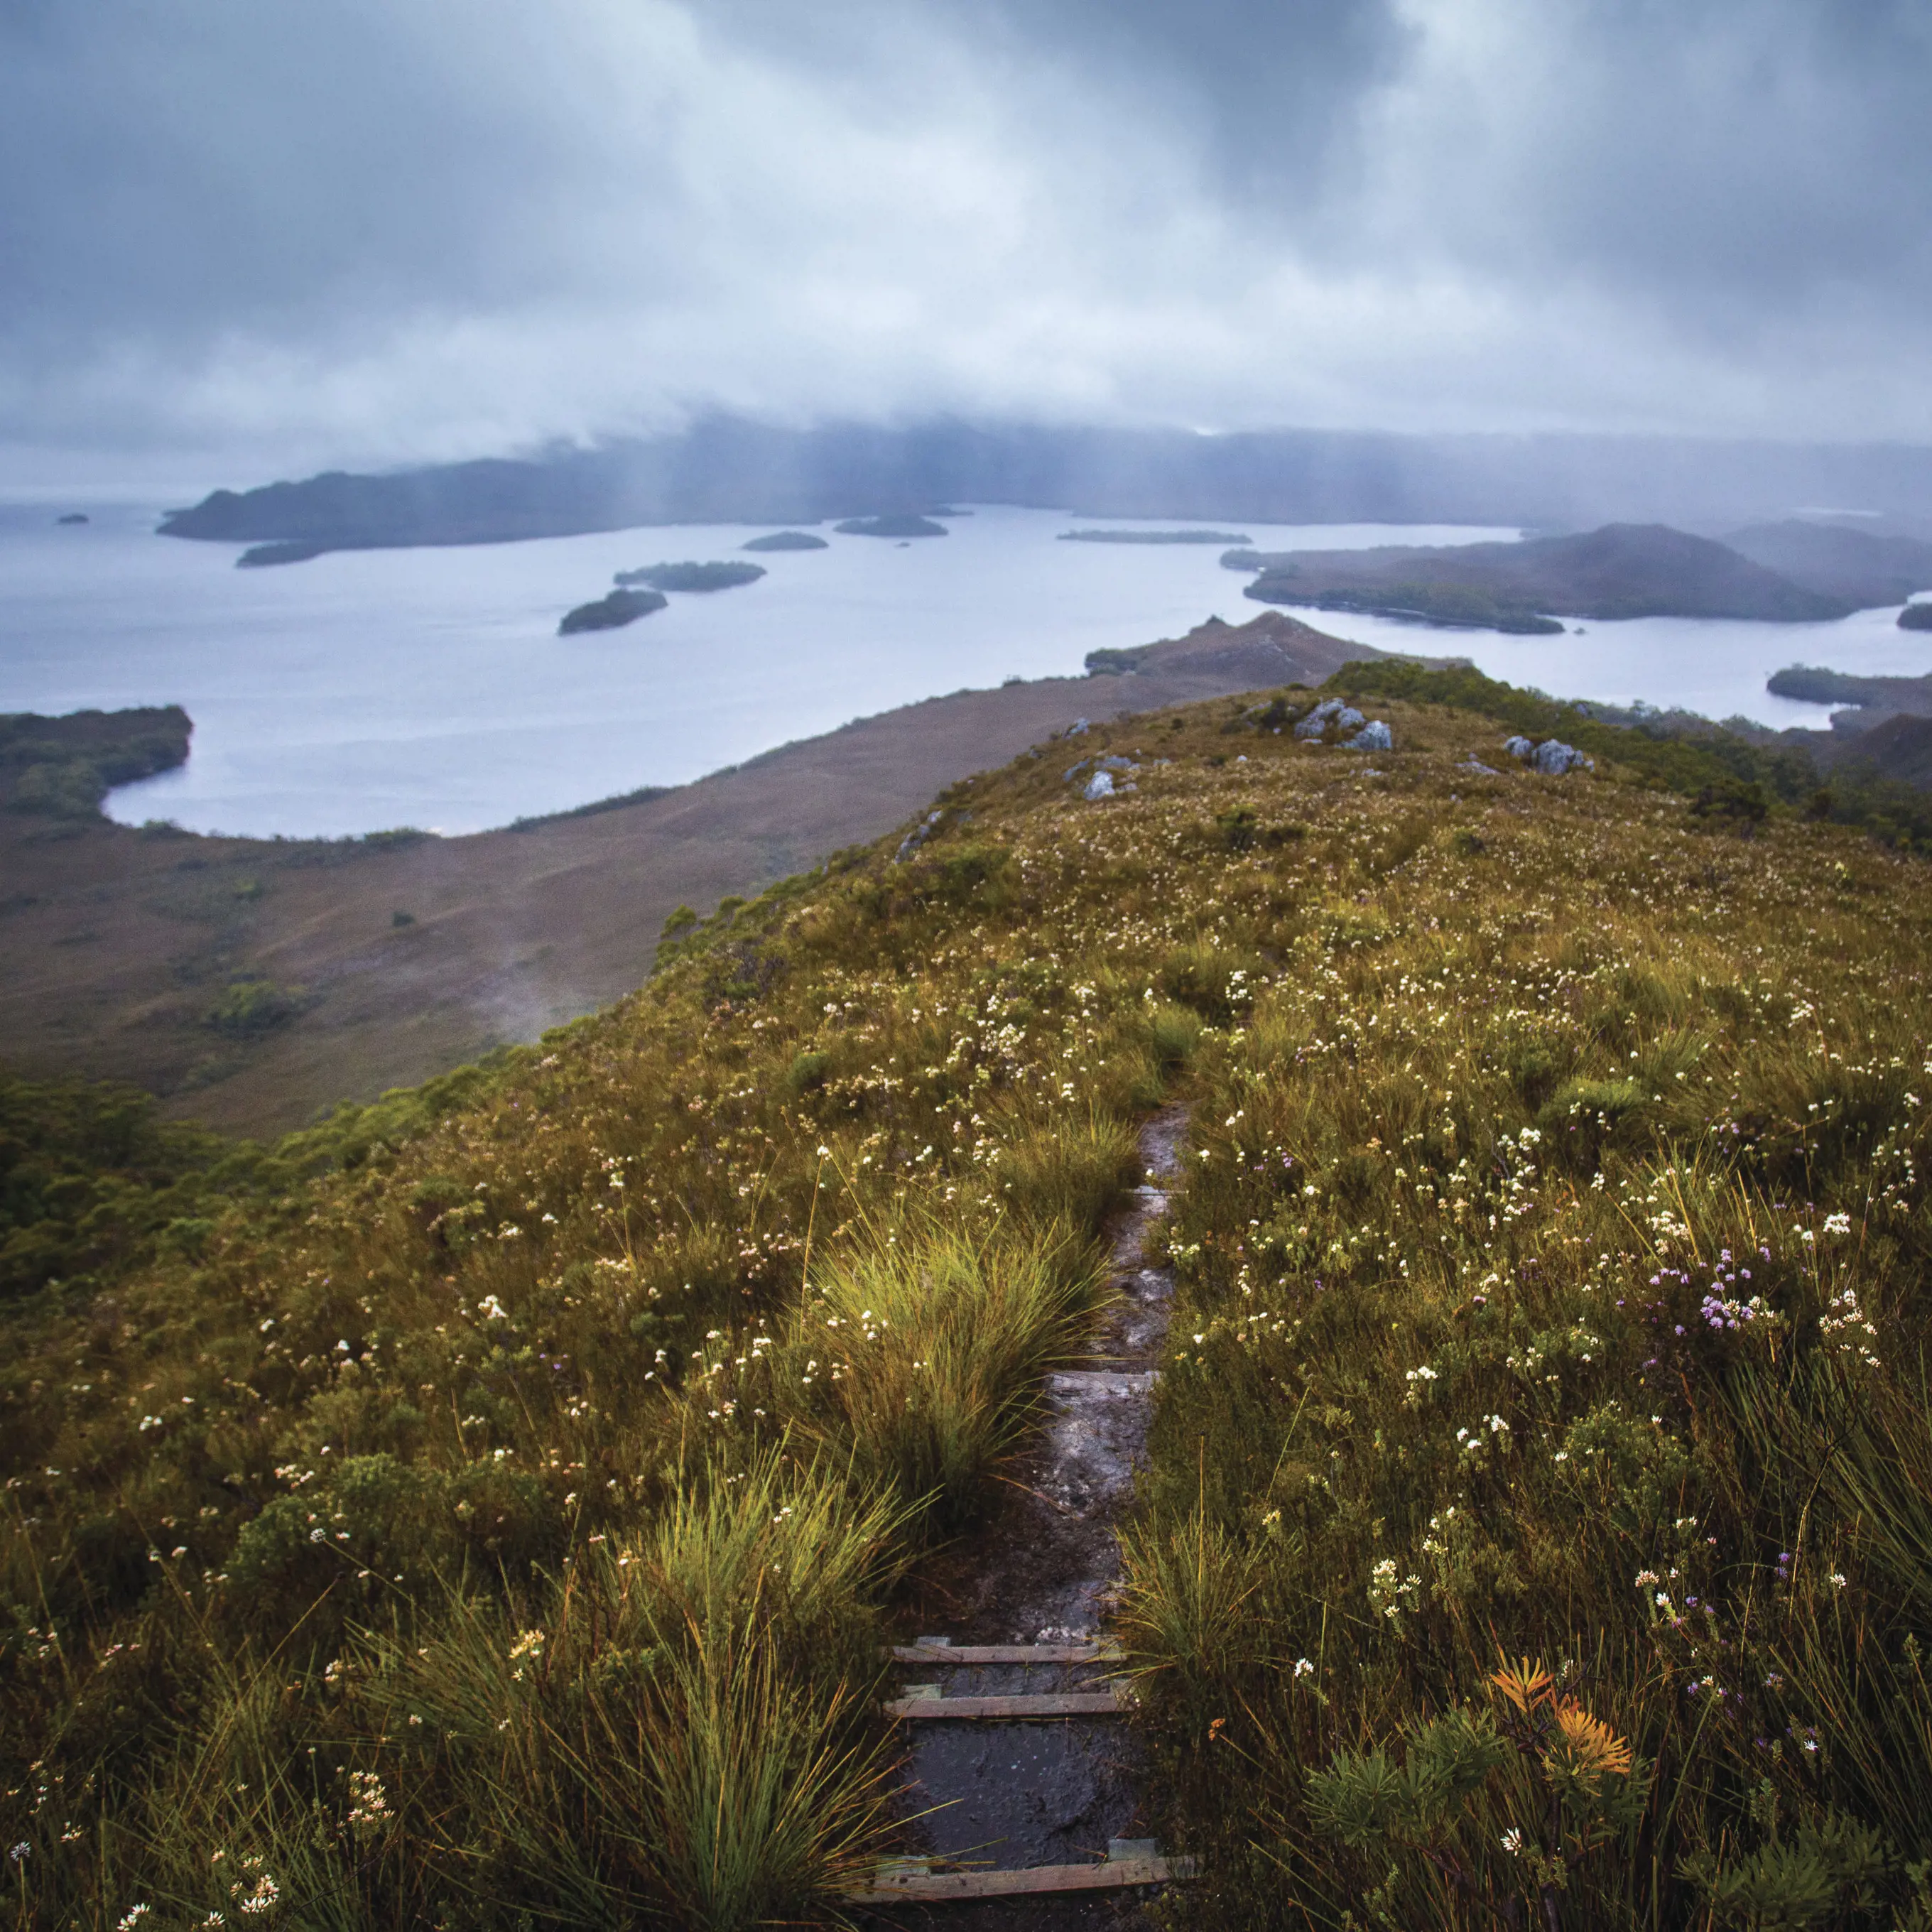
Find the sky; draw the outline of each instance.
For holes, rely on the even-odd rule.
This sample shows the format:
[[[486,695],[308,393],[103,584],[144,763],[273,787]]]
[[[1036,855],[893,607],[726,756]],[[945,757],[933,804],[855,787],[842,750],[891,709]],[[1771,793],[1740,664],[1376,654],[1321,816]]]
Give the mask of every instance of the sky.
[[[787,422],[933,415],[1220,428],[1562,429],[1932,442],[1932,8],[1924,0],[0,0],[0,446],[15,467],[220,463],[270,471],[446,458],[668,427],[719,406]]]

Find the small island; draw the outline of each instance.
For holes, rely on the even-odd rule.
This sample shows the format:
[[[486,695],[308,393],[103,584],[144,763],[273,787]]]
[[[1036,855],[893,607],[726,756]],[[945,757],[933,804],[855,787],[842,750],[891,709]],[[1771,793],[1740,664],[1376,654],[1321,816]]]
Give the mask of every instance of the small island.
[[[710,592],[749,584],[766,574],[762,566],[739,561],[706,562],[686,561],[662,563],[616,573],[613,581],[620,587],[643,585],[658,592]]]
[[[1251,546],[1253,538],[1242,533],[1192,530],[1154,531],[1082,529],[1062,532],[1058,540],[1064,542],[1151,545],[1190,544]]]
[[[787,530],[750,539],[740,547],[746,551],[760,553],[800,551],[830,548],[827,539],[805,532]]]
[[[1897,620],[1898,627],[1904,630],[1918,632],[1932,632],[1932,602],[1910,602],[1901,610]]]
[[[302,540],[286,540],[258,544],[244,550],[236,558],[236,568],[260,568],[292,564],[309,560],[325,554],[329,547],[322,543]]]
[[[573,608],[559,622],[559,636],[621,628],[643,616],[665,608],[669,599],[657,591],[619,588],[598,599]]]
[[[834,527],[839,533],[886,538],[943,537],[950,534],[944,526],[920,514],[908,513],[890,513],[866,518],[853,518],[837,523]]]
[[[59,516],[56,519],[57,524],[63,526],[87,525],[91,520],[87,514],[80,512],[69,512]]]

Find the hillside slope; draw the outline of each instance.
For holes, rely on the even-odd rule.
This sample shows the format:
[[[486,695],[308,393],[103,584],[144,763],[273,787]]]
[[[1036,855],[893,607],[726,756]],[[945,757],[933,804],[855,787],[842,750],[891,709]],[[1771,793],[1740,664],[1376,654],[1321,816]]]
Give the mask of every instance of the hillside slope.
[[[643,977],[666,919],[684,904],[707,910],[904,824],[938,787],[1005,760],[1076,722],[1295,680],[1318,682],[1343,662],[1378,655],[1271,613],[1238,627],[1211,622],[1138,652],[1132,677],[1040,680],[930,699],[783,746],[698,782],[602,809],[459,838],[388,838],[329,843],[191,837],[105,824],[94,812],[104,782],[93,770],[58,814],[0,808],[0,860],[9,880],[0,914],[0,1057],[20,1072],[129,1078],[167,1096],[172,1111],[244,1132],[286,1132],[341,1099],[370,1100],[617,998]],[[220,1004],[237,983],[266,988],[250,1016],[222,1022]],[[0,746],[0,808],[16,800]]]
[[[1475,679],[1370,664],[1336,680],[1394,730],[1372,756],[1293,735],[1313,693],[1139,718],[948,793],[922,844],[854,853],[685,934],[642,992],[506,1060],[442,1114],[274,1202],[212,1207],[166,1261],[112,1286],[46,1293],[12,1312],[0,1380],[12,1538],[0,1556],[0,1786],[22,1927],[250,1912],[361,1925],[820,1922],[892,1835],[876,1804],[889,1741],[867,1711],[907,1566],[978,1519],[1043,1370],[1093,1314],[1092,1234],[1134,1170],[1132,1123],[1166,1096],[1192,1106],[1190,1172],[1166,1238],[1180,1294],[1116,1628],[1140,1688],[1150,1826],[1204,1861],[1188,1924],[1691,1924],[1734,1907],[1904,1925],[1924,1911],[1932,1430],[1916,1366],[1926,1345],[1928,884],[1922,863],[1730,792],[1720,749],[1601,737],[1596,772],[1544,778],[1499,749],[1532,701]]]

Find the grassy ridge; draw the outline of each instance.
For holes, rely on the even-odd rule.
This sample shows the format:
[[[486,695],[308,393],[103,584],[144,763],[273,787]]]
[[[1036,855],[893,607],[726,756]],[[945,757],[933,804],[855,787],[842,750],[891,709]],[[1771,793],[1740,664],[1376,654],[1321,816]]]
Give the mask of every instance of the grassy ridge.
[[[1132,1119],[1181,1078],[1196,1097],[1193,1171],[1170,1233],[1182,1294],[1122,1610],[1172,1841],[1208,1855],[1209,1877],[1174,1906],[1191,1924],[1912,1923],[1931,1705],[1917,1675],[1932,1464],[1920,1370],[1926,886],[1916,861],[1768,802],[1764,818],[1691,809],[1732,750],[1605,731],[1595,776],[1472,772],[1534,700],[1488,686],[1462,711],[1390,700],[1394,754],[1303,747],[1286,728],[1309,696],[1129,722],[1082,741],[1136,789],[1094,806],[1044,757],[947,795],[940,826],[908,863],[860,852],[676,938],[645,992],[346,1145],[328,1173],[209,1208],[202,1244],[16,1315],[0,1388],[8,1486],[0,1732],[18,1923],[201,1924],[212,1911],[304,1924],[744,1924],[829,1916],[839,1882],[880,1844],[884,1739],[868,1710],[894,1576],[962,1524],[1096,1295],[1091,1235],[1132,1166]]]
[[[1356,694],[1468,708],[1534,737],[1558,736],[1594,755],[1613,760],[1624,772],[1656,788],[1686,794],[1697,800],[1701,812],[1732,818],[1761,817],[1772,806],[1781,806],[1828,822],[1856,826],[1887,845],[1922,856],[1932,856],[1932,794],[1859,768],[1856,758],[1844,760],[1826,782],[1807,751],[1713,724],[1691,714],[1646,712],[1605,716],[1607,707],[1577,706],[1493,680],[1472,668],[1431,670],[1412,662],[1396,660],[1354,665],[1336,684]]]

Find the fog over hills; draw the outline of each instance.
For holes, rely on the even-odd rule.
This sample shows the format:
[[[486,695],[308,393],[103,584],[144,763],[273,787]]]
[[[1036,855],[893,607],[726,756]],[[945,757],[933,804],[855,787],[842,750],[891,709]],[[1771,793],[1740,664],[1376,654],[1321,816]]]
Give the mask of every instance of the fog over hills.
[[[1932,450],[1897,445],[1829,446],[1587,436],[1420,436],[1288,430],[1210,436],[1176,431],[936,423],[898,430],[851,424],[801,430],[712,416],[677,434],[539,454],[361,475],[342,472],[213,495],[166,520],[168,534],[232,541],[300,540],[340,548],[488,542],[665,522],[805,522],[883,510],[916,512],[955,500],[1006,502],[1125,518],[1236,518],[1280,523],[1367,521],[1580,526],[1615,520],[1666,521],[1715,530],[1809,506],[1854,502],[1932,519]]]

